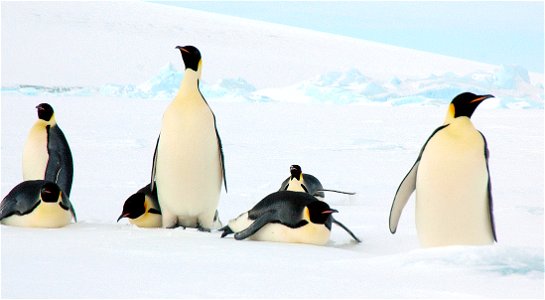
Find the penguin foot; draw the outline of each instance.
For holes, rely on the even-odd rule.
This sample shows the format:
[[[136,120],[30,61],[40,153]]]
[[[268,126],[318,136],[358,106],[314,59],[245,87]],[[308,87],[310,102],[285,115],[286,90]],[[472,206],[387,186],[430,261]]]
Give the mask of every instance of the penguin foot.
[[[226,226],[225,226],[219,229],[219,231],[223,231],[221,237],[222,238],[223,238],[228,235],[234,233],[228,225]]]
[[[211,232],[211,229],[203,227],[199,225],[197,227],[198,231],[205,232]]]

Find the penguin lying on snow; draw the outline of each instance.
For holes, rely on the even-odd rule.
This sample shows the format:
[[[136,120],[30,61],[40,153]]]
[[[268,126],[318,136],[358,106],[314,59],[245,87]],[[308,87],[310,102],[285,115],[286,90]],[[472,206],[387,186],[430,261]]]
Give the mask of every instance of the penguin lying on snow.
[[[398,188],[392,204],[389,221],[390,233],[395,233],[402,210],[414,190],[416,190],[416,226],[419,239],[422,246],[474,245],[491,244],[496,240],[488,159],[489,154],[485,137],[473,125],[470,119],[477,106],[493,95],[477,95],[470,93],[462,93],[454,98],[450,104],[444,124],[435,130],[423,146],[415,163]]]
[[[219,203],[222,181],[227,192],[224,159],[220,137],[216,125],[216,120],[214,115],[200,91],[199,84],[202,68],[201,54],[198,49],[192,46],[179,47],[185,66],[185,71],[179,91],[172,102],[164,112],[160,134],[157,142],[154,157],[151,182],[153,191],[156,182],[158,197],[162,213],[162,227],[172,228],[180,225],[186,227],[195,227],[205,231],[220,228],[222,224],[218,217],[217,208]]]
[[[151,183],[150,183],[132,195],[125,201],[122,212],[117,221],[118,222],[123,218],[128,218],[130,223],[140,227],[162,227],[162,219],[161,212],[157,196],[157,189],[151,190]]]
[[[335,190],[328,189],[324,189],[321,183],[315,176],[308,174],[303,174],[300,165],[290,165],[290,176],[283,181],[279,190],[280,191],[284,190],[305,192],[310,194],[321,200],[325,198],[324,192],[332,192],[345,194],[352,195],[356,194],[352,192],[346,192]]]
[[[59,186],[53,182],[41,180],[34,180],[32,181],[25,181],[14,187],[2,201],[0,205],[0,223],[8,225],[26,227],[44,227],[49,228],[62,227],[69,224],[73,218],[76,223],[77,221],[75,211],[67,195],[63,193]]]
[[[46,180],[54,182],[58,184],[66,195],[70,195],[73,177],[73,161],[71,152],[67,141],[62,131],[57,124],[53,108],[48,103],[42,103],[37,106],[38,119],[30,131],[24,147],[23,156],[23,178],[25,181],[32,180]]]
[[[314,196],[318,199],[323,201],[325,197],[324,191],[333,192],[351,195],[356,195],[352,192],[346,192],[335,190],[328,189],[324,189],[321,183],[315,176],[308,174],[303,174],[300,165],[291,165],[290,170],[291,176],[286,179],[282,184],[279,191],[285,191],[283,190],[291,191],[304,192]],[[358,242],[362,241],[357,237],[347,228],[340,222],[339,222],[331,215],[332,222],[343,228],[345,230]]]
[[[306,193],[287,191],[278,191],[267,196],[259,202],[250,210],[240,215],[235,219],[231,220],[227,225],[219,230],[223,232],[221,238],[233,233],[236,240],[242,240],[248,238],[256,240],[280,242],[303,243],[322,245],[326,244],[330,236],[332,219],[331,214],[338,211],[330,208],[328,204]],[[352,236],[355,236],[344,226],[342,227]]]

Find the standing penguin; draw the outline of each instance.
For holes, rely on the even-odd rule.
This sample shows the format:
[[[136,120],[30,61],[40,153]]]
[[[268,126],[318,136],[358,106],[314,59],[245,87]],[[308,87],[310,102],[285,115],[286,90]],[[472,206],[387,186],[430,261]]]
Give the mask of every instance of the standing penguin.
[[[194,227],[207,231],[220,228],[221,224],[216,211],[219,202],[222,180],[227,192],[222,144],[217,130],[215,117],[199,89],[199,83],[202,67],[201,55],[198,49],[192,46],[179,47],[185,66],[185,73],[178,93],[164,113],[161,130],[155,151],[151,183],[154,190],[154,179],[156,182],[159,202],[162,214],[162,226],[170,228],[180,225],[184,227]]]
[[[72,218],[77,221],[74,209],[67,195],[62,191],[58,185],[52,182],[43,180],[32,180],[23,182],[14,187],[2,201],[0,205],[0,223],[8,225],[26,227],[40,227],[51,228],[62,227],[69,224]]]
[[[493,95],[477,95],[466,92],[455,97],[450,104],[444,124],[435,130],[423,146],[415,163],[400,185],[394,198],[390,213],[389,224],[391,233],[395,233],[402,210],[412,193],[416,188],[416,228],[421,245],[425,247],[453,245],[478,245],[491,244],[496,240],[488,159],[489,154],[485,137],[475,128],[470,119],[477,106]]]
[[[73,176],[73,163],[71,151],[67,141],[62,131],[57,124],[53,108],[48,103],[42,103],[37,106],[38,119],[31,129],[24,147],[23,156],[23,178],[25,181],[30,180],[46,180],[54,182],[58,184],[66,195],[69,196],[71,191]]]
[[[151,183],[136,192],[136,193],[132,195],[125,201],[122,212],[117,221],[118,222],[123,218],[128,218],[130,223],[138,226],[139,227],[161,227],[162,223],[162,218],[160,208],[157,197],[157,189],[151,190]]]

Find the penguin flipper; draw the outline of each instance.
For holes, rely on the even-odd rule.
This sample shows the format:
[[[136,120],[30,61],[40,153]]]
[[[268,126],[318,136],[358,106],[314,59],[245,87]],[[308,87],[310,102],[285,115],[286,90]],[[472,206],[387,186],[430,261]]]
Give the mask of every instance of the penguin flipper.
[[[24,215],[31,212],[40,204],[39,191],[44,181],[42,180],[36,180],[34,181],[25,181],[14,187],[2,201],[0,204],[0,220],[15,215]]]
[[[352,195],[356,195],[356,193],[354,192],[347,192],[338,190],[330,189],[321,189],[316,192],[331,192],[343,194]],[[316,193],[315,194],[316,196]]]
[[[73,178],[73,161],[71,152],[66,138],[58,125],[51,126],[47,125],[48,151],[49,156],[44,178],[46,180],[56,183],[61,189],[65,193],[70,196]]]
[[[155,187],[155,183],[156,171],[157,162],[158,146],[160,138],[160,134],[157,139],[156,146],[154,152],[152,167],[151,179],[150,188],[151,191],[154,191]]]
[[[399,220],[403,209],[413,192],[416,188],[416,176],[419,163],[420,160],[417,160],[411,169],[405,177],[401,183],[398,188],[391,207],[389,219],[389,228],[391,233],[394,234],[396,231]]]
[[[334,218],[332,216],[332,219],[333,223],[339,226],[345,230],[357,243],[361,243],[361,240],[349,229],[343,224]]]
[[[450,124],[446,124],[441,126],[434,130],[434,131],[426,141],[421,149],[418,157],[416,161],[410,170],[400,184],[397,190],[391,207],[389,219],[389,228],[391,233],[395,234],[400,217],[403,209],[412,194],[416,188],[416,180],[419,163],[421,159],[423,153],[428,143],[435,134],[449,125]]]
[[[234,234],[234,236],[236,240],[242,240],[247,238],[253,235],[254,234],[264,226],[274,221],[274,217],[275,215],[274,211],[268,211],[256,219],[253,223],[243,230]]]
[[[290,177],[287,177],[289,178],[285,178],[287,179],[283,181],[279,190],[277,191],[282,191],[287,190],[287,189],[289,185],[289,183]]]
[[[215,115],[214,116],[214,126],[217,139],[220,156],[220,160],[222,171],[222,175],[224,183],[224,185],[226,193],[227,193],[228,190],[226,181],[226,177],[225,166],[224,157],[223,148],[220,136],[216,126]]]
[[[64,209],[66,209],[70,211],[73,217],[75,222],[77,223],[77,217],[74,208],[69,199],[65,192],[64,194],[63,192],[61,202],[60,201],[60,206]]]
[[[497,238],[496,234],[495,225],[493,214],[493,202],[491,186],[490,172],[488,160],[489,158],[489,150],[488,148],[486,139],[484,135],[479,131],[483,139],[484,143],[484,152],[486,164],[488,180],[487,183],[487,196],[488,200],[489,216],[491,225],[491,229],[494,240],[495,241],[497,242]]]

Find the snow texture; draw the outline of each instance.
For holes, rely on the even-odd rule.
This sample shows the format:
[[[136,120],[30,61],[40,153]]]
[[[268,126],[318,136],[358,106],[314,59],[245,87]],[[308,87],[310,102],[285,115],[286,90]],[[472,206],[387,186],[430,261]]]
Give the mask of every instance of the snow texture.
[[[29,3],[2,2],[1,187],[3,197],[22,180],[21,161],[25,139],[36,118],[35,105],[46,101],[55,108],[56,118],[71,146],[75,167],[71,198],[80,222],[60,229],[38,229],[1,226],[1,297],[6,298],[441,298],[544,298],[544,261],[543,184],[544,178],[543,75],[529,73],[517,66],[494,66],[289,27],[139,2]],[[149,181],[153,152],[163,113],[180,83],[182,62],[173,46],[193,43],[202,50],[204,63],[202,91],[215,114],[224,149],[229,192],[221,195],[219,213],[224,224],[275,190],[288,175],[290,164],[299,164],[304,171],[319,178],[324,187],[357,192],[354,196],[327,193],[325,200],[339,212],[335,216],[364,241],[356,245],[346,233],[334,225],[329,243],[324,246],[245,241],[190,229],[141,229],[123,221],[116,223],[125,199]],[[417,243],[414,215],[414,198],[407,203],[395,235],[388,233],[388,214],[397,186],[414,162],[424,141],[443,121],[448,102],[460,91],[466,90],[497,95],[480,106],[471,119],[488,140],[498,244],[482,247],[462,246],[422,249]]]

